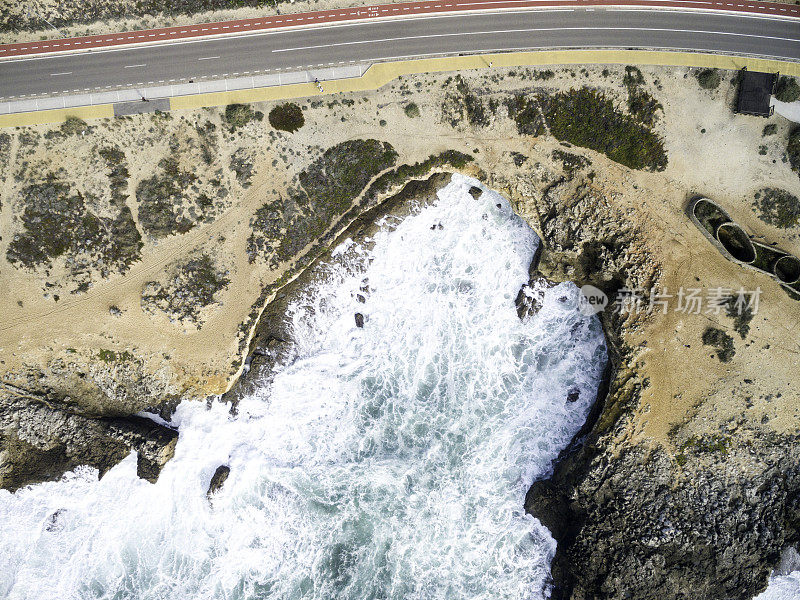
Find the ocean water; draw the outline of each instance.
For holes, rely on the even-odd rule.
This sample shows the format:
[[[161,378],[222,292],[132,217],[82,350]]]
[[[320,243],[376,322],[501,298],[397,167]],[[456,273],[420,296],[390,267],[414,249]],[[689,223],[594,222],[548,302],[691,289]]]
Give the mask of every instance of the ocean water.
[[[755,600],[800,600],[800,554],[795,547],[787,547],[782,553],[781,559],[780,563],[771,576],[767,589],[755,598]]]
[[[387,222],[369,246],[343,243],[325,278],[289,309],[295,344],[294,357],[254,394],[241,402],[236,417],[221,403],[182,402],[172,420],[181,432],[176,452],[155,485],[136,479],[133,454],[98,481],[95,469],[81,468],[59,480],[0,495],[0,597],[18,599],[397,599],[539,599],[547,596],[549,567],[556,546],[547,529],[522,509],[530,482],[549,473],[554,458],[584,423],[608,358],[599,321],[578,311],[579,290],[567,283],[545,291],[541,312],[520,322],[513,304],[539,240],[514,213],[505,199],[487,190],[476,200],[467,191],[475,182],[457,175],[434,203],[399,222]],[[230,478],[210,502],[205,495],[211,476],[220,464],[230,465]],[[355,312],[364,314],[364,328],[355,327]],[[366,280],[365,303],[356,299]],[[580,396],[572,403],[566,397],[576,389]]]

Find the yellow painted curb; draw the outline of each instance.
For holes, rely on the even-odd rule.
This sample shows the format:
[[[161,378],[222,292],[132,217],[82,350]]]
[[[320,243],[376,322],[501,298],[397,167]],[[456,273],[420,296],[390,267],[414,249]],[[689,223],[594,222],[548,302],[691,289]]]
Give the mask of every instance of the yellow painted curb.
[[[0,115],[0,128],[19,126],[24,126],[63,122],[69,117],[77,117],[85,120],[89,119],[108,118],[114,117],[113,104],[105,104],[103,105],[98,105],[61,109],[56,109],[19,113]]]
[[[800,77],[800,63],[784,61],[701,53],[636,50],[566,50],[501,53],[409,60],[374,64],[362,77],[323,82],[324,92],[320,93],[314,83],[291,84],[270,87],[182,96],[169,98],[172,111],[225,105],[233,103],[248,103],[299,98],[340,93],[376,90],[402,75],[407,75],[498,67],[542,66],[592,64],[622,64],[664,66],[677,66],[737,70],[745,67],[754,71],[775,72]],[[72,115],[87,119],[113,116],[113,104],[98,106],[0,115],[0,127],[59,122]]]
[[[177,110],[226,105],[232,103],[254,102],[291,99],[318,95],[375,90],[402,75],[477,69],[490,67],[539,66],[574,64],[632,64],[662,66],[679,66],[736,70],[746,67],[751,71],[780,72],[787,75],[800,76],[800,63],[772,60],[710,54],[661,51],[601,50],[566,50],[559,51],[516,52],[410,60],[374,64],[361,78],[337,80],[323,82],[324,92],[320,93],[314,84],[294,84],[265,88],[184,96],[171,98],[171,108]]]

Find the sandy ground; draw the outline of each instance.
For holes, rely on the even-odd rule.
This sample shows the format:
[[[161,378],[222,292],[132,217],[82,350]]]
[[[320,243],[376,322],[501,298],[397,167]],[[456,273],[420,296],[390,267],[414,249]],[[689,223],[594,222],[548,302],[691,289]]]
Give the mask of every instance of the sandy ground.
[[[250,219],[256,208],[283,192],[295,176],[323,150],[347,139],[374,138],[392,143],[403,162],[415,162],[449,148],[472,154],[488,182],[520,203],[535,202],[541,188],[531,178],[537,163],[550,172],[560,172],[551,150],[562,148],[552,137],[520,137],[501,103],[489,127],[449,126],[441,115],[448,74],[406,77],[375,92],[323,99],[320,105],[302,102],[307,124],[295,134],[274,134],[266,121],[249,123],[240,133],[220,141],[218,161],[209,169],[223,168],[230,154],[243,147],[254,156],[256,174],[248,190],[232,184],[223,211],[210,223],[160,241],[146,240],[141,259],[128,273],[98,280],[85,294],[65,294],[55,303],[54,291],[69,286],[63,265],[56,264],[49,273],[19,271],[0,259],[0,367],[9,379],[29,366],[57,377],[56,365],[66,363],[68,371],[83,370],[100,385],[116,375],[96,360],[100,348],[135,354],[138,374],[163,382],[162,390],[193,395],[222,392],[229,382],[247,315],[262,289],[282,272],[244,257]],[[794,328],[800,316],[800,303],[790,300],[771,279],[725,261],[683,214],[685,203],[696,193],[714,198],[746,229],[800,256],[800,229],[781,230],[763,223],[753,211],[753,193],[768,184],[800,195],[800,179],[782,159],[791,123],[779,115],[766,119],[734,115],[729,108],[735,96],[729,72],[717,91],[700,90],[691,70],[682,68],[642,68],[647,88],[664,105],[655,128],[665,136],[670,165],[661,173],[633,172],[589,150],[570,149],[589,158],[596,176],[590,185],[612,207],[648,231],[648,243],[662,263],[662,284],[672,293],[680,287],[763,289],[759,309],[746,340],[740,339],[725,315],[668,313],[643,319],[629,343],[638,348],[640,369],[650,382],[625,437],[670,443],[676,423],[699,435],[745,418],[779,431],[797,431],[800,346]],[[90,149],[111,140],[125,149],[131,163],[127,203],[137,215],[136,186],[170,150],[168,139],[208,120],[222,127],[220,109],[176,112],[171,120],[143,115],[123,122],[101,121],[87,138],[71,138],[49,147],[41,143],[30,156],[21,156],[18,137],[33,130],[43,135],[53,127],[44,126],[13,131],[10,157],[0,192],[0,257],[19,228],[19,189],[25,182],[14,179],[22,161],[61,164],[102,191],[102,171]],[[226,267],[231,283],[204,312],[200,329],[142,310],[140,298],[146,281],[163,279],[177,262],[205,249]],[[501,99],[504,92],[596,86],[623,103],[622,67],[567,67],[548,80],[534,80],[529,69],[510,69],[462,73],[479,97]],[[731,363],[721,363],[699,339],[710,323],[732,333],[736,353]],[[411,100],[419,106],[421,116],[410,119],[402,109]],[[521,168],[513,164],[511,150],[531,157]],[[777,124],[776,135],[761,137],[767,123]],[[112,304],[122,311],[121,317],[108,312]],[[268,113],[269,103],[253,107]]]

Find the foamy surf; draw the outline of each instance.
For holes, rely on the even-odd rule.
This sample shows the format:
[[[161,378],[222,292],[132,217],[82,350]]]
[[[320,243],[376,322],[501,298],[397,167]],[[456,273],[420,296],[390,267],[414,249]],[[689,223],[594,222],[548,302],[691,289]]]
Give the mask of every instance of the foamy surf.
[[[326,280],[290,309],[297,358],[277,371],[272,382],[241,402],[236,418],[221,404],[182,403],[172,421],[181,428],[176,454],[154,485],[136,479],[133,455],[98,481],[94,469],[80,469],[59,481],[0,495],[0,595],[11,598],[155,598],[534,599],[546,597],[549,566],[556,546],[548,531],[522,509],[525,494],[533,479],[547,475],[557,454],[585,422],[607,358],[598,319],[580,314],[576,287],[566,283],[546,291],[540,313],[520,322],[513,304],[539,240],[502,197],[487,190],[476,200],[467,192],[476,182],[456,175],[434,204],[377,234],[369,248],[352,243],[342,246]],[[219,464],[230,465],[230,476],[211,502],[205,497],[210,478]],[[363,327],[356,327],[355,312],[363,315]],[[566,399],[575,389],[580,392],[574,403]]]

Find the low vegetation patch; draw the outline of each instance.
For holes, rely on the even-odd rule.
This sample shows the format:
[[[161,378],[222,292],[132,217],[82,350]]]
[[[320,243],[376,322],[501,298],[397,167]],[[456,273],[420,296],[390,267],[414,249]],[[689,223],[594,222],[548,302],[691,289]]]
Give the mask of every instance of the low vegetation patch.
[[[104,159],[109,170],[108,175],[111,192],[111,204],[120,205],[124,204],[126,197],[126,191],[128,183],[129,173],[126,164],[126,160],[124,152],[117,148],[107,147],[99,150],[100,157]]]
[[[58,129],[50,129],[45,135],[46,139],[60,138],[86,134],[91,131],[91,127],[83,120],[74,116],[68,116]]]
[[[139,222],[143,229],[150,237],[158,239],[177,233],[184,233],[195,227],[196,221],[183,211],[189,187],[198,179],[194,174],[181,168],[176,158],[170,157],[161,160],[158,165],[158,173],[140,182],[136,190],[136,197],[139,204]]]
[[[676,461],[682,466],[687,462],[687,454],[697,454],[717,453],[728,454],[730,443],[730,439],[720,434],[711,434],[702,436],[693,436],[689,438],[679,446],[679,450],[676,456]]]
[[[271,126],[275,129],[292,133],[300,129],[305,123],[304,115],[300,106],[294,103],[286,103],[274,107],[269,113],[268,120]]]
[[[404,107],[404,111],[406,115],[410,118],[416,118],[420,116],[420,111],[418,105],[415,103],[411,102]]]
[[[721,76],[717,69],[706,69],[695,72],[695,76],[701,88],[709,90],[717,89],[721,83]]]
[[[716,351],[716,355],[719,360],[724,363],[730,362],[735,354],[735,350],[733,338],[723,330],[713,327],[708,327],[704,332],[702,336],[702,341],[704,345],[713,347]]]
[[[582,156],[557,149],[553,151],[552,155],[554,159],[560,161],[565,172],[570,174],[587,166],[591,163],[589,160]]]
[[[598,91],[585,87],[551,95],[541,94],[531,97],[518,95],[508,101],[509,114],[515,121],[519,132],[523,134],[540,135],[545,132],[544,125],[545,120],[553,136],[560,140],[603,153],[611,159],[630,168],[653,171],[661,171],[667,166],[667,158],[662,139],[638,119],[619,110],[611,100]]]
[[[793,170],[800,174],[800,127],[797,127],[790,133],[787,145],[787,156]]]
[[[114,218],[101,217],[90,206],[97,206],[97,199],[74,190],[70,184],[50,174],[46,180],[25,186],[21,192],[22,213],[20,219],[24,230],[14,235],[8,246],[6,255],[9,262],[29,269],[48,268],[55,259],[62,257],[67,259],[73,274],[87,274],[88,270],[96,268],[104,278],[115,271],[126,272],[132,263],[139,259],[142,242],[129,208],[123,204]]]
[[[231,104],[226,106],[224,114],[224,120],[230,127],[232,131],[245,126],[250,122],[254,120],[259,121],[263,120],[263,113],[259,111],[253,111],[249,104]]]
[[[663,110],[663,106],[651,96],[653,95],[640,87],[645,83],[644,77],[640,70],[636,67],[630,66],[626,66],[626,73],[623,79],[623,83],[626,87],[628,96],[627,101],[629,113],[636,118],[643,124],[650,127],[654,124],[657,110]]]
[[[437,155],[433,155],[424,161],[419,162],[412,165],[404,164],[393,170],[383,174],[374,181],[366,195],[370,200],[375,199],[378,195],[389,191],[393,186],[402,184],[410,179],[424,176],[434,169],[446,167],[461,169],[473,160],[472,156],[453,150],[448,150]]]
[[[230,281],[227,273],[219,269],[209,255],[203,254],[176,266],[169,275],[165,283],[150,281],[144,287],[141,297],[141,307],[151,313],[163,312],[171,321],[194,325],[198,328],[202,326],[201,317],[202,309],[218,301],[217,294],[229,286]]]
[[[237,180],[243,188],[249,187],[254,173],[252,159],[248,152],[243,148],[239,148],[231,157],[229,167],[235,174]]]
[[[0,182],[1,184],[5,176],[10,156],[11,140],[11,136],[6,133],[0,133]],[[0,198],[0,210],[2,207],[2,201]]]
[[[397,153],[390,144],[373,139],[359,140],[347,141],[330,148],[299,174],[300,187],[290,191],[287,197],[263,206],[251,221],[252,232],[247,243],[248,258],[252,262],[260,255],[267,257],[273,266],[298,256],[307,245],[318,239],[340,218],[352,207],[354,201],[374,177],[395,164]]]
[[[134,360],[134,356],[131,352],[127,351],[116,352],[116,351],[104,349],[100,349],[98,352],[97,358],[101,361],[108,364],[118,362],[129,362]]]
[[[800,99],[800,85],[795,77],[781,76],[776,84],[775,97],[782,102],[794,102]]]
[[[769,224],[781,228],[788,228],[797,226],[800,222],[800,200],[788,191],[777,188],[764,188],[755,194],[754,206],[758,212],[759,219]]]
[[[442,107],[443,119],[454,128],[465,121],[473,126],[482,127],[486,126],[490,123],[489,112],[482,99],[475,94],[460,74],[452,78],[448,78],[445,83],[445,88],[451,90],[446,93]]]
[[[739,299],[733,295],[726,301],[726,312],[727,316],[733,319],[733,328],[739,335],[744,340],[750,331],[750,324],[754,316],[753,310],[746,298]]]

